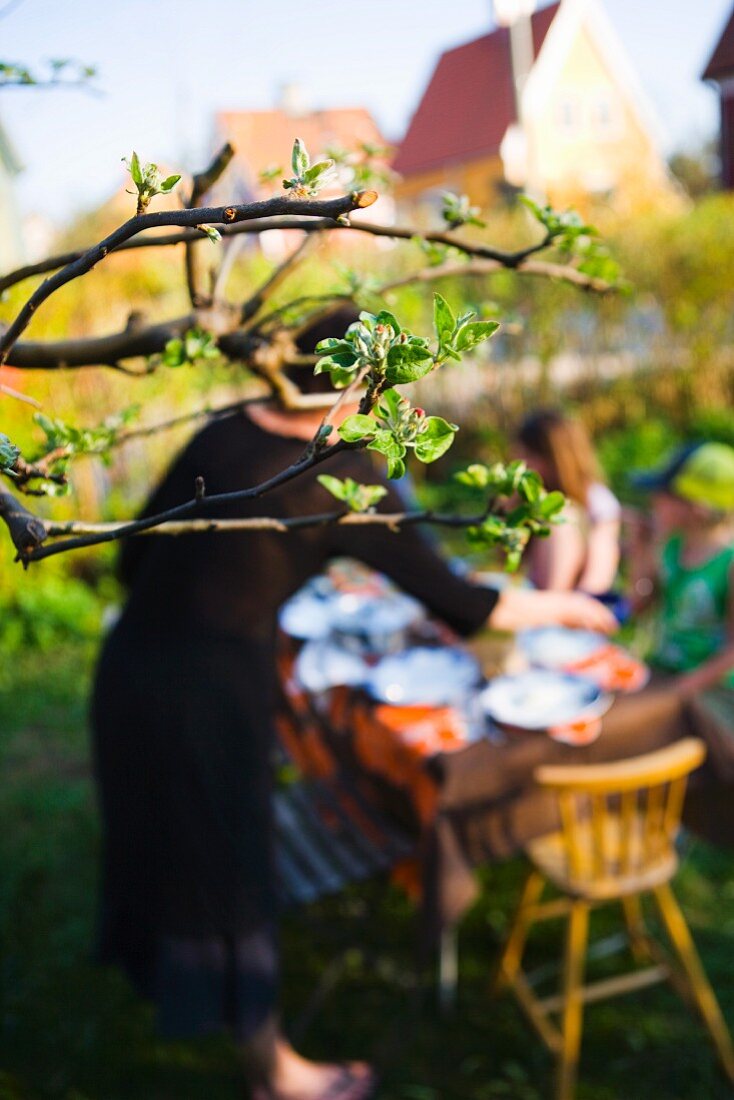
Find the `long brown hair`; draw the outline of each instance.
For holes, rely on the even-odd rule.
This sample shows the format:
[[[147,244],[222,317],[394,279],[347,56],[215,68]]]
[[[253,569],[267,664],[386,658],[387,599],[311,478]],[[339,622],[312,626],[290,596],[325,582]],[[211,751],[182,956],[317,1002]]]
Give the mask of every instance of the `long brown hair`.
[[[559,491],[585,508],[589,489],[593,483],[603,480],[590,438],[584,426],[579,422],[557,410],[540,410],[525,418],[516,437],[527,451],[542,458],[549,469],[546,478],[546,488]]]

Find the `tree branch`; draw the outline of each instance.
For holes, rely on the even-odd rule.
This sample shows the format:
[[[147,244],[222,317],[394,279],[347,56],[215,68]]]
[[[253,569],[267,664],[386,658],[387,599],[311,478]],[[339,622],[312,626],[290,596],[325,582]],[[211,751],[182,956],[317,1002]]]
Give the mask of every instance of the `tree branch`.
[[[214,185],[224,172],[234,156],[234,147],[227,142],[218,152],[205,170],[193,176],[192,188],[186,208],[196,208],[201,200]],[[194,308],[210,304],[210,295],[206,293],[204,285],[204,273],[201,261],[203,253],[201,249],[197,249],[197,240],[189,240],[185,246],[185,265],[187,286],[191,303]],[[199,234],[198,240],[203,240]]]
[[[486,509],[479,514],[441,513],[430,510],[419,510],[391,513],[367,512],[348,512],[338,510],[330,512],[286,518],[266,516],[231,519],[199,519],[164,522],[154,528],[135,532],[140,535],[158,535],[177,536],[196,533],[270,530],[284,533],[289,531],[306,529],[335,523],[344,526],[386,526],[392,529],[426,523],[458,528],[480,525],[487,517]],[[88,523],[73,520],[56,523],[45,521],[46,537],[57,537],[73,535],[116,535],[123,525],[114,523]],[[56,553],[71,547],[60,542],[57,549],[53,546],[45,547],[38,555],[32,554],[30,561],[47,555],[52,548]]]
[[[46,523],[27,509],[10,493],[0,488],[0,517],[5,523],[17,552],[16,560],[27,561],[29,553],[39,548],[47,536]]]
[[[530,256],[548,248],[552,242],[547,238],[518,251],[504,251],[490,246],[458,239],[450,232],[430,231],[412,227],[385,226],[366,222],[352,222],[346,227],[333,217],[319,218],[289,217],[264,217],[256,222],[244,221],[234,225],[222,225],[220,231],[223,237],[288,229],[300,230],[309,233],[316,233],[326,230],[349,230],[375,236],[409,240],[416,238],[432,243],[444,244],[463,251],[467,255],[496,260],[504,267],[514,268],[519,266]],[[21,267],[0,277],[0,293],[16,284],[35,275],[45,274],[77,261],[85,255],[85,249],[54,256],[39,262]],[[177,233],[144,236],[123,242],[115,248],[116,253],[139,248],[166,247],[203,239],[199,231],[185,230]]]
[[[264,201],[240,205],[140,214],[130,219],[107,237],[43,282],[30,297],[0,340],[0,366],[7,361],[10,350],[28,325],[39,306],[59,288],[84,274],[127,240],[146,229],[164,225],[193,226],[207,224],[233,224],[275,215],[299,213],[310,217],[337,217],[344,213],[371,205],[377,197],[375,191],[353,193],[333,200],[296,200],[278,197]]]
[[[20,559],[24,562],[41,559],[69,549],[76,549],[111,541],[157,527],[165,521],[194,518],[207,507],[239,503],[257,498],[299,477],[306,472],[337,454],[347,450],[360,449],[365,443],[348,443],[340,440],[332,446],[308,453],[304,457],[265,481],[253,487],[205,497],[196,496],[188,502],[149,517],[120,524],[114,530],[84,537],[69,539],[62,543],[45,546],[39,545],[46,536],[45,522],[29,512],[9,493],[0,490],[0,516],[8,525]],[[43,526],[42,537],[38,537],[39,523]],[[22,523],[17,516],[28,518]]]
[[[455,261],[427,268],[382,285],[375,291],[379,295],[418,282],[430,282],[441,278],[490,275],[504,269],[505,265],[498,261],[476,259],[465,263]],[[567,282],[582,289],[602,293],[609,292],[612,288],[606,281],[586,274],[571,265],[567,265],[535,260],[525,260],[516,269],[526,275],[555,279]]]

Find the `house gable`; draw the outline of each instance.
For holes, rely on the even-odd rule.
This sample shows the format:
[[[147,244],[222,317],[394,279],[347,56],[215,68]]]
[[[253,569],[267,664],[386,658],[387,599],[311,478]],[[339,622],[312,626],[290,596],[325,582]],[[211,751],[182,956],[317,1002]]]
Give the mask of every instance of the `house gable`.
[[[625,69],[614,46],[600,30],[600,25],[588,12],[587,4],[566,1],[549,34],[529,82],[524,114],[534,159],[529,166],[528,185],[545,192],[555,204],[583,205],[585,194],[604,196],[614,192],[638,202],[645,196],[674,189],[654,133],[624,77]]]
[[[517,119],[512,75],[508,29],[500,29],[447,51],[442,54],[416,110],[393,163],[395,170],[406,177],[473,159],[496,155],[508,126]],[[558,2],[532,15],[534,49],[537,57],[559,7]]]
[[[525,85],[523,96],[523,107],[530,118],[542,112],[563,72],[571,52],[578,43],[580,33],[585,33],[608,74],[609,80],[626,100],[628,110],[636,115],[639,128],[644,131],[649,142],[662,159],[662,130],[653,107],[628,59],[624,46],[607,16],[599,0],[563,0]]]
[[[711,80],[719,82],[734,76],[734,8],[727,22],[702,75],[702,80]]]

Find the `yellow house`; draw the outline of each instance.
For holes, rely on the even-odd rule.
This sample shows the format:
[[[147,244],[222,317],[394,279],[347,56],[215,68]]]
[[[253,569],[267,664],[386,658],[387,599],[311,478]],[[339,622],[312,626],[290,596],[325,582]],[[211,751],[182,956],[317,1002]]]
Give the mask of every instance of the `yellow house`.
[[[570,205],[583,209],[601,200],[619,209],[640,209],[668,198],[678,202],[676,188],[667,170],[655,115],[599,0],[561,0],[475,40],[445,52],[439,60],[392,165],[402,178],[396,192],[402,207],[432,206],[437,191],[450,190],[465,193],[482,208],[494,205],[507,187],[519,187],[560,207]],[[535,7],[526,0],[519,7]]]

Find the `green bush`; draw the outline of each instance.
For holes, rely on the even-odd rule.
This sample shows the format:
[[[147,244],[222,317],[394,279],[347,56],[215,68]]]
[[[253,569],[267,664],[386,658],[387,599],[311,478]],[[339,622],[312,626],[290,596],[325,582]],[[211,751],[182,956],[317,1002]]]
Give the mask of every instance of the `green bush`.
[[[70,576],[46,575],[39,568],[29,582],[0,595],[0,647],[5,657],[10,657],[22,650],[30,648],[46,653],[72,639],[90,639],[97,636],[100,629],[103,604],[100,594],[83,581]]]

